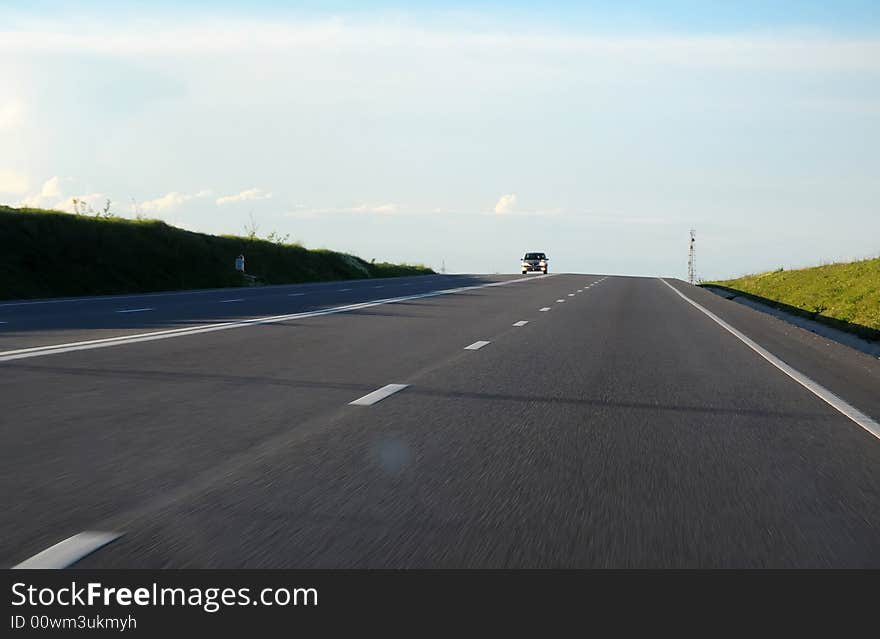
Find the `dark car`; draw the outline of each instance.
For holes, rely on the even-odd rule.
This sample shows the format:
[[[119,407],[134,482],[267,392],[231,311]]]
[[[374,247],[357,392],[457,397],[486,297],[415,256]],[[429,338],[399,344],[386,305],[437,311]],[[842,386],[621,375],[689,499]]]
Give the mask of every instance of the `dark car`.
[[[521,267],[522,274],[525,274],[529,272],[541,272],[545,274],[548,272],[548,259],[545,253],[541,252],[529,252],[522,258]]]

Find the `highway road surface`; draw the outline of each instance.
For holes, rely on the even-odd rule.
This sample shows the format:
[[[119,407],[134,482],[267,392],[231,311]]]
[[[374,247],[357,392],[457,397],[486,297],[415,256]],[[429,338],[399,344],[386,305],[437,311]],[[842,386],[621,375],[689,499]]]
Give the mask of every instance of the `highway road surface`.
[[[677,280],[562,274],[546,276],[439,276],[0,304],[0,482],[0,566],[59,567],[880,567],[880,361]]]

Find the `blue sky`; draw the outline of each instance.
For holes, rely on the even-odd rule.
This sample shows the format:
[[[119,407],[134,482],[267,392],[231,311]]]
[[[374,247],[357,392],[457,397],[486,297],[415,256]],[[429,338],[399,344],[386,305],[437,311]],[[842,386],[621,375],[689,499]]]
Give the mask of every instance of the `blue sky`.
[[[72,196],[98,203],[108,196],[122,215],[144,214],[207,233],[237,233],[253,213],[262,233],[283,232],[307,244],[345,250],[370,258],[424,262],[453,271],[510,272],[524,250],[547,250],[557,270],[684,276],[688,229],[698,229],[698,271],[706,278],[875,255],[880,251],[880,38],[877,9],[869,2],[768,2],[502,3],[187,3],[50,2],[0,3],[0,148],[0,202],[67,207]]]
[[[461,2],[446,2],[435,0],[413,0],[393,2],[373,2],[362,0],[316,0],[295,2],[223,0],[155,0],[132,2],[109,0],[3,0],[0,4],[9,17],[107,15],[130,18],[147,15],[234,16],[300,17],[336,15],[359,16],[394,13],[435,17],[465,12],[474,15],[480,15],[493,22],[525,20],[529,22],[617,32],[623,29],[662,29],[681,33],[698,32],[728,33],[737,31],[803,28],[818,28],[824,31],[871,32],[880,24],[880,8],[875,0],[838,0],[834,2],[815,0],[783,1],[749,0],[629,0],[622,2],[603,0],[570,0],[542,3],[524,0],[508,0]]]

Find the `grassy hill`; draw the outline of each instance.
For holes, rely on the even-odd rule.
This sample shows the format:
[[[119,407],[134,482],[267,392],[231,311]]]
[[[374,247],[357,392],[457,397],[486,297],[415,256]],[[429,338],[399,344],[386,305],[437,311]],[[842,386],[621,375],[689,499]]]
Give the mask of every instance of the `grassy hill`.
[[[182,230],[157,220],[136,220],[78,215],[40,209],[18,209],[0,205],[0,299],[129,293],[248,285],[249,281],[234,269],[234,258],[242,253],[246,259],[246,271],[260,284],[276,284],[358,278],[429,274],[434,271],[424,266],[367,262],[355,256],[328,250],[311,250],[298,245],[232,236],[216,236]]]
[[[840,263],[788,271],[780,270],[723,281],[703,283],[747,295],[836,326],[861,333],[876,340],[880,335],[880,258],[847,263]]]

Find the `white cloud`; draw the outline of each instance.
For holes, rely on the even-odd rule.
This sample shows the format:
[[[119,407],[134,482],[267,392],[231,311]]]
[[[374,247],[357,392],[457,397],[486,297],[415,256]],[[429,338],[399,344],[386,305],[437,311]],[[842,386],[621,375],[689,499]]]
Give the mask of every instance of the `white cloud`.
[[[108,198],[105,193],[95,192],[79,195],[65,195],[65,185],[69,185],[74,182],[74,178],[54,176],[44,182],[38,192],[26,197],[19,201],[19,206],[38,208],[44,208],[69,211],[73,211],[73,200],[76,199],[82,202],[87,206],[97,210],[104,207]]]
[[[117,24],[95,21],[92,28],[73,32],[64,24],[28,29],[0,31],[0,50],[18,54],[29,52],[90,52],[122,56],[175,56],[183,54],[212,55],[221,53],[301,51],[306,50],[325,51],[362,50],[380,45],[385,48],[413,48],[436,51],[471,50],[520,52],[526,55],[542,52],[620,60],[628,64],[669,64],[693,67],[726,67],[764,69],[880,69],[880,40],[875,37],[848,38],[814,33],[708,35],[615,35],[583,34],[566,31],[550,33],[525,29],[481,29],[457,30],[446,27],[427,28],[407,21],[383,24],[336,19],[326,19],[289,23],[252,20],[218,21],[205,24],[181,23],[156,29],[126,29]],[[97,39],[91,34],[100,29],[107,34]]]
[[[41,187],[40,196],[46,198],[57,197],[61,195],[61,178],[54,176],[45,182]]]
[[[545,208],[524,210],[518,206],[518,199],[515,193],[501,195],[494,208],[494,215],[519,216],[556,216],[565,214],[566,210],[558,207],[554,208]]]
[[[62,178],[58,176],[53,176],[44,182],[41,187],[39,192],[30,196],[24,198],[18,203],[22,206],[40,208],[61,206],[65,203],[62,192],[61,182],[69,182],[72,178]]]
[[[213,192],[209,190],[203,190],[193,194],[189,194],[176,192],[170,192],[165,195],[158,198],[141,203],[139,208],[145,213],[150,213],[154,214],[164,212],[172,209],[182,204],[195,199],[209,197]]]
[[[312,207],[302,204],[296,205],[285,213],[285,217],[292,217],[302,219],[314,219],[325,215],[332,216],[356,214],[392,215],[401,213],[401,207],[395,203],[371,204],[365,203],[349,207]],[[523,210],[517,207],[517,194],[505,194],[500,197],[494,208],[495,215],[523,216],[557,216],[566,214],[565,208],[547,208],[528,210]],[[454,209],[440,207],[420,209],[406,207],[405,212],[409,216],[444,215],[442,216],[483,214],[492,215],[493,213],[465,207],[466,208]]]
[[[503,214],[512,212],[515,208],[517,200],[516,194],[505,194],[500,197],[494,208],[495,214]]]
[[[27,192],[29,188],[29,181],[27,176],[14,171],[4,170],[0,170],[0,194],[20,195]]]
[[[272,193],[263,191],[262,189],[256,188],[252,188],[242,191],[237,194],[219,197],[215,202],[219,205],[223,205],[229,203],[252,200],[260,200],[272,198]]]
[[[387,204],[373,205],[362,204],[348,209],[348,211],[358,213],[392,214],[397,212],[398,208],[396,204],[392,203],[385,203]]]
[[[74,206],[73,201],[78,200],[87,208],[98,210],[102,209],[109,198],[105,193],[97,192],[75,195],[66,195],[64,185],[74,182],[73,178],[63,178],[56,175],[44,182],[39,192],[23,199],[19,202],[19,206],[60,210],[73,212]]]
[[[18,100],[12,100],[0,103],[0,130],[7,129],[11,129],[17,126],[23,121],[24,109],[22,102]]]

